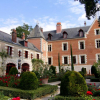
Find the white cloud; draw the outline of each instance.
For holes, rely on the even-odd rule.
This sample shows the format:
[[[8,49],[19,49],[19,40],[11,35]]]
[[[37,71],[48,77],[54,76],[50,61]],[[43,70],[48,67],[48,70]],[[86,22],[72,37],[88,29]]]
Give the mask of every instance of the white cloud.
[[[81,14],[83,15],[79,17],[78,20],[79,21],[83,20],[87,20],[85,12],[84,14]]]
[[[53,4],[57,5],[60,4],[60,5],[64,5],[68,2],[65,0],[57,0],[57,2]]]

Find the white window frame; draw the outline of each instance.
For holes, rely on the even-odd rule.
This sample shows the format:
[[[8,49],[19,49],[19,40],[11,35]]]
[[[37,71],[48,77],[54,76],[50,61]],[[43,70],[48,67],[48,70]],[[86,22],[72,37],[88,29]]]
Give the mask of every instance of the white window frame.
[[[100,37],[99,39],[95,39],[95,48],[97,48],[97,40],[100,40]],[[100,48],[100,47],[99,46],[99,48]]]
[[[78,46],[79,50],[84,50],[85,48],[85,40],[81,40],[79,41],[78,42]],[[80,46],[80,42],[83,42],[84,44],[84,49],[81,49]]]
[[[52,45],[53,44],[48,44],[48,48],[49,48],[49,45],[51,45],[51,51],[49,51],[49,49],[48,50],[48,52],[53,52],[52,51]]]
[[[95,35],[100,35],[100,28],[97,28],[95,29],[94,30]],[[99,30],[99,34],[96,34],[96,30]]]
[[[18,55],[19,59],[21,57],[22,57],[22,49],[18,49]],[[19,56],[19,51],[21,51],[21,55],[19,58]]]
[[[34,53],[33,52],[29,53],[32,54],[33,54],[33,59],[34,57]],[[30,55],[30,59],[31,59],[31,55]]]
[[[97,53],[96,56],[96,62],[98,62],[98,55],[100,55],[100,53]]]
[[[48,56],[48,58],[51,58],[51,65],[53,65],[53,57],[52,56]]]
[[[67,61],[69,65],[69,57],[68,55],[64,55],[63,57],[62,55],[62,64],[64,64],[64,57],[67,57],[68,59],[67,58],[68,61]],[[65,65],[67,65],[66,63]]]
[[[86,54],[83,54],[79,55],[79,63],[82,64],[86,64],[87,62],[87,55]],[[85,63],[81,63],[81,56],[85,56]]]
[[[68,42],[62,42],[62,51],[68,51]],[[67,50],[64,50],[63,44],[67,44]]]

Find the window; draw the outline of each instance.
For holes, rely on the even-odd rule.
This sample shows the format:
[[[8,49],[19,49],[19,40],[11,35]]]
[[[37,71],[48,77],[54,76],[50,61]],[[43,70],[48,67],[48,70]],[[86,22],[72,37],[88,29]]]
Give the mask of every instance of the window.
[[[8,46],[7,50],[7,54],[10,55],[12,55],[12,47]]]
[[[37,54],[37,59],[39,59],[39,54]]]
[[[63,38],[67,38],[67,32],[64,31],[63,34]]]
[[[80,29],[79,32],[79,36],[82,37],[84,36],[84,33],[82,29]]]
[[[63,51],[68,50],[68,46],[66,45],[69,43],[62,43],[62,47],[64,47],[62,49]]]
[[[100,61],[100,54],[97,55],[98,61]]]
[[[68,64],[68,57],[64,57],[64,64]]]
[[[48,36],[48,40],[51,40],[52,36],[49,32]]]
[[[100,48],[100,40],[96,40],[96,48]]]
[[[52,49],[51,45],[48,45],[48,51],[52,51]]]
[[[48,64],[51,65],[51,58],[52,57],[48,58]]]
[[[21,51],[19,49],[19,57],[21,57]]]
[[[25,58],[28,58],[28,51],[25,51]]]
[[[80,58],[80,62],[81,64],[85,64],[86,63],[85,59],[85,55],[81,55]]]
[[[31,52],[31,59],[33,59],[33,54]]]
[[[76,56],[73,56],[73,64],[76,64]]]
[[[96,29],[95,31],[95,35],[99,35],[100,33],[100,29]]]
[[[79,41],[79,49],[85,49],[85,41]]]

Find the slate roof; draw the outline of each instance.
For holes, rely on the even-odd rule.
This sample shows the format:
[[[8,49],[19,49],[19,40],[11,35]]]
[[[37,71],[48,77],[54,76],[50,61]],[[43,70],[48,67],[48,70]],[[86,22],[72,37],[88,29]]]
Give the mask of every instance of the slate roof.
[[[86,33],[90,27],[91,26],[82,26],[84,27],[80,27],[72,28],[62,29],[61,33],[56,33],[56,30],[49,31],[43,32],[44,35],[46,40],[48,41],[61,40],[65,39],[64,37],[63,39],[63,33],[64,31],[68,33],[66,34],[68,34],[66,39],[71,39],[78,38],[83,38],[84,36],[83,37],[79,37],[79,30],[82,29],[85,35],[85,31]],[[48,40],[48,34],[50,33],[52,35],[51,40]]]
[[[35,27],[30,33],[28,37],[29,38],[44,38],[45,40],[45,38],[38,25],[35,26]]]
[[[17,42],[15,44],[12,40],[12,36],[11,35],[4,32],[0,31],[0,40],[3,41],[16,45],[21,46],[26,48],[31,49],[38,52],[42,52],[36,48],[32,43],[28,42],[28,47],[25,47],[22,43],[21,45],[21,41],[25,41],[19,38],[17,38]]]

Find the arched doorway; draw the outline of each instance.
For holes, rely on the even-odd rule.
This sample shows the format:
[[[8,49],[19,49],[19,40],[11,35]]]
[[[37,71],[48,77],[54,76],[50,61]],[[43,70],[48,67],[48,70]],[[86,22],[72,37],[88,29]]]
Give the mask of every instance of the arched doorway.
[[[23,72],[29,71],[29,64],[25,63],[23,63],[22,66],[22,72],[25,71]]]
[[[12,63],[8,63],[6,69],[6,73],[7,75],[12,67],[16,67],[16,65]]]

